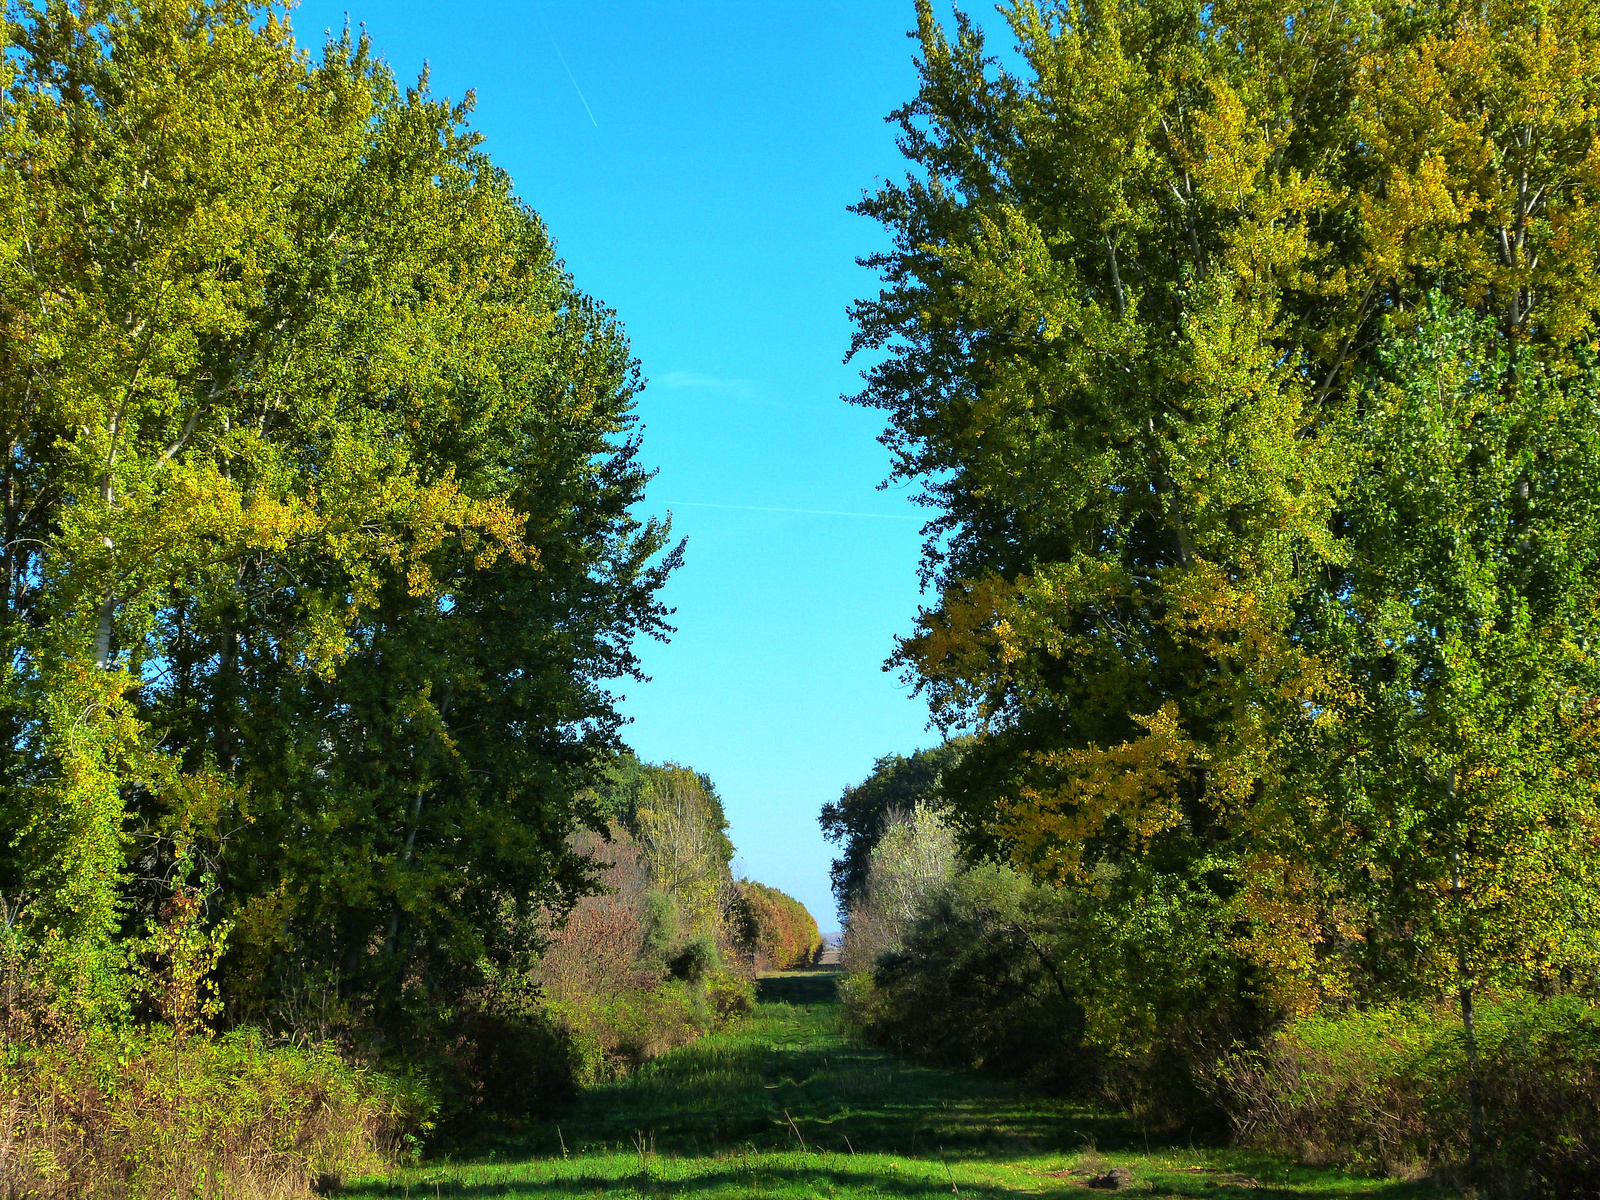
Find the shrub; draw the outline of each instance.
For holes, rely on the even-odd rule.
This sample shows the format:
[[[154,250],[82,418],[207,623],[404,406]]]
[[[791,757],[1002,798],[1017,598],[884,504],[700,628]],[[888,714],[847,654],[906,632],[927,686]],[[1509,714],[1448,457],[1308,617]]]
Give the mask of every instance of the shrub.
[[[1098,1036],[1088,1017],[1096,985],[1112,967],[1093,953],[1100,912],[1086,911],[1072,894],[1030,880],[1010,868],[988,864],[957,871],[938,827],[924,818],[887,834],[876,849],[864,903],[853,913],[846,939],[848,976],[839,990],[847,1018],[859,1034],[900,1052],[951,1066],[989,1071],[1046,1090],[1100,1100],[1135,1113],[1146,1127],[1208,1134],[1225,1130],[1227,1117],[1216,1102],[1213,1078],[1218,1052],[1248,1032],[1249,1022],[1224,1003],[1200,1004],[1171,1015],[1152,1035],[1118,1043]]]
[[[1391,1173],[1433,1172],[1464,1179],[1471,1158],[1467,1060],[1457,1012],[1444,1004],[1313,1016],[1290,1023],[1260,1053],[1232,1059],[1224,1076],[1234,1102],[1239,1136],[1249,1143],[1323,1161]],[[1600,1196],[1600,1006],[1577,998],[1512,996],[1481,1004],[1478,1023],[1480,1093],[1484,1109],[1484,1137],[1478,1152],[1477,1185],[1497,1196]]]
[[[414,1083],[353,1068],[326,1046],[267,1045],[257,1032],[245,1030],[214,1039],[180,1037],[160,1028],[140,1033],[103,1031],[32,1045],[11,1042],[0,1065],[0,1189],[13,1196],[65,1197],[180,1196],[229,1198],[304,1196],[315,1182],[378,1166],[422,1125],[432,1106],[428,1095]]]
[[[519,1128],[529,1119],[546,1118],[566,1109],[576,1098],[582,1071],[581,1055],[564,1023],[548,1009],[537,990],[525,984],[487,989],[461,1008],[449,1026],[430,1044],[419,1048],[412,1058],[435,1086],[440,1098],[439,1130],[449,1141],[464,1141]]]
[[[669,963],[669,970],[673,977],[696,985],[703,984],[708,978],[722,969],[721,957],[715,942],[710,938],[700,935],[686,940],[679,948]]]
[[[871,1039],[905,1053],[959,1068],[984,1069],[1058,1090],[1084,1090],[1083,1015],[1053,960],[1061,919],[1051,908],[1057,894],[1032,884],[1008,868],[984,867],[961,873],[928,898],[924,912],[895,948],[882,955],[871,972],[851,975],[842,995],[851,1022]]]
[[[707,981],[705,988],[706,1000],[715,1019],[720,1022],[732,1020],[749,1014],[754,1007],[756,995],[755,985],[752,980],[743,975],[722,971]]]
[[[608,842],[592,836],[579,846],[601,866],[608,891],[583,898],[564,919],[548,924],[546,946],[532,972],[518,1013],[536,1013],[557,1039],[540,1045],[537,1059],[538,1083],[528,1088],[540,1106],[558,1104],[578,1088],[618,1078],[664,1051],[689,1043],[718,1024],[750,1010],[754,988],[726,969],[714,933],[684,909],[677,895],[658,886],[663,874],[634,836],[617,826]]]
[[[655,963],[664,964],[674,955],[683,937],[683,925],[681,909],[673,896],[658,890],[650,890],[644,894],[639,918],[642,925],[641,951],[645,958]]]
[[[577,1060],[577,1082],[582,1086],[591,1086],[621,1078],[652,1058],[693,1041],[713,1026],[703,995],[684,981],[670,980],[654,988],[617,991],[602,995],[566,996],[550,1000],[550,1011],[571,1040]]]

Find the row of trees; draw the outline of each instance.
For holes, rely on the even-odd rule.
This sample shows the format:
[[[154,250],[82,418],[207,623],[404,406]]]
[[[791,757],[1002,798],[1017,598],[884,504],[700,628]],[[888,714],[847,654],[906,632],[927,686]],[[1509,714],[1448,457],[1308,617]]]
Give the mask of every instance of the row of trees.
[[[311,997],[392,1043],[444,1014],[491,969],[527,967],[541,943],[543,918],[598,886],[571,834],[609,821],[597,790],[619,747],[614,681],[639,677],[633,642],[667,632],[657,591],[678,560],[665,526],[629,515],[645,489],[632,406],[642,379],[615,316],[575,289],[537,216],[520,203],[465,124],[470,107],[405,88],[348,33],[314,58],[296,46],[282,10],[249,0],[34,5],[20,0],[6,8],[8,51],[0,63],[0,518],[5,589],[0,608],[0,888],[8,932],[65,994],[113,1016],[130,1002],[122,965],[131,947],[157,973],[216,958],[230,1020],[292,1025]]]
[[[1002,69],[964,16],[949,35],[920,4],[921,88],[897,116],[912,175],[866,196],[856,210],[885,224],[894,246],[871,260],[885,287],[855,308],[857,353],[879,352],[857,401],[884,412],[896,479],[920,482],[931,509],[923,573],[936,596],[894,655],[943,727],[976,732],[938,789],[970,860],[995,859],[1054,889],[1070,939],[1056,943],[1090,1042],[1129,1055],[1170,1039],[1218,1047],[1325,1004],[1452,996],[1472,1055],[1475,1005],[1493,987],[1593,988],[1600,959],[1596,616],[1600,580],[1600,379],[1595,352],[1600,230],[1600,12],[1578,0],[1334,1],[1065,0],[1005,7],[1022,67]],[[836,877],[850,891],[863,866],[847,854]]]
[[[761,970],[802,968],[811,965],[822,948],[822,941],[817,922],[801,902],[778,889],[750,880],[741,880],[736,884],[737,898],[733,909],[740,943],[751,956],[753,966]]]

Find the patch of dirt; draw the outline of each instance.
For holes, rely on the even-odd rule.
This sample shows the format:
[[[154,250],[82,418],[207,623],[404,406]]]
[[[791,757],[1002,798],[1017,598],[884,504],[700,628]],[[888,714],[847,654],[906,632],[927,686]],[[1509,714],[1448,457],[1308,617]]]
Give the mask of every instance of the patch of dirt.
[[[1126,1167],[1106,1167],[1101,1164],[1046,1173],[1053,1177],[1075,1180],[1086,1188],[1111,1191],[1127,1189],[1133,1185],[1134,1179],[1133,1173]]]

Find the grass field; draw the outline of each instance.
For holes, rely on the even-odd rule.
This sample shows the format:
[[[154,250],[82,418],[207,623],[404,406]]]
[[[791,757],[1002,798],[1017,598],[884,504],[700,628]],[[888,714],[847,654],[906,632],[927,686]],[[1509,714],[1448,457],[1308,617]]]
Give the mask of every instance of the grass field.
[[[341,1194],[385,1198],[470,1197],[504,1195],[563,1197],[679,1197],[690,1200],[756,1197],[918,1200],[923,1197],[1092,1196],[1086,1178],[1120,1165],[1133,1174],[1127,1190],[1143,1196],[1323,1200],[1369,1197],[1389,1200],[1438,1195],[1418,1185],[1360,1179],[1236,1151],[1160,1145],[1123,1119],[1027,1095],[980,1077],[919,1067],[841,1036],[831,975],[807,974],[763,980],[762,1001],[750,1020],[655,1061],[623,1083],[592,1090],[568,1119],[533,1129],[522,1139],[470,1161],[440,1161],[377,1180],[352,1181]]]

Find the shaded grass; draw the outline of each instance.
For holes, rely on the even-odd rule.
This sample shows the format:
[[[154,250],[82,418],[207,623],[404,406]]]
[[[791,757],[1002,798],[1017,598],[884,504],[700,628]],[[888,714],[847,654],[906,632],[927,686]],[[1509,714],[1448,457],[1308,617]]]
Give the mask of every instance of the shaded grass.
[[[1359,1179],[1334,1171],[1301,1168],[1245,1151],[1161,1146],[1123,1117],[1021,1092],[995,1080],[921,1067],[844,1037],[829,974],[805,972],[762,980],[761,1001],[752,1019],[649,1063],[628,1080],[586,1092],[570,1118],[536,1127],[474,1161],[442,1162],[351,1185],[346,1193],[376,1197],[505,1195],[681,1197],[708,1200],[736,1197],[880,1197],[1094,1195],[1083,1186],[1088,1174],[1123,1165],[1133,1172],[1135,1189],[1146,1195],[1334,1200],[1342,1197],[1403,1198],[1434,1194],[1419,1185]]]

